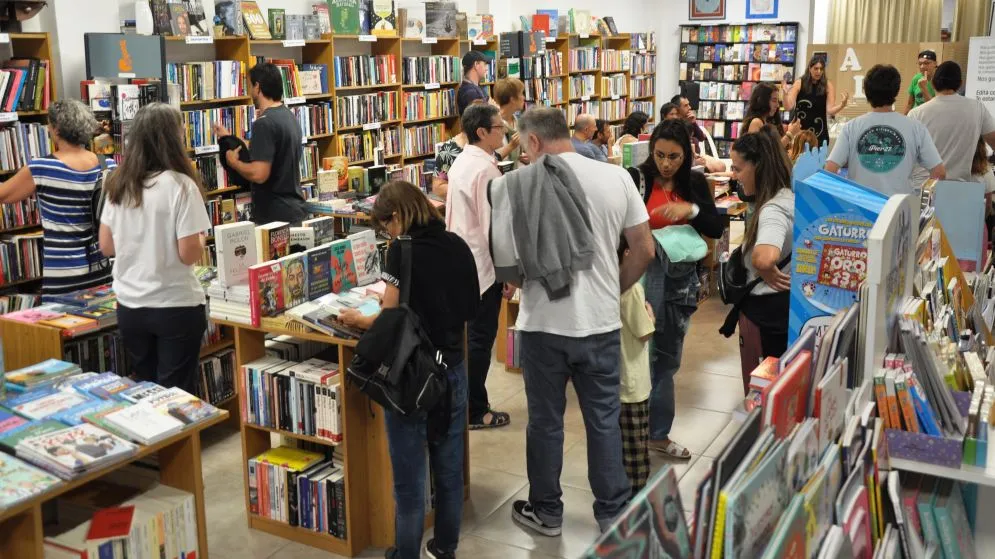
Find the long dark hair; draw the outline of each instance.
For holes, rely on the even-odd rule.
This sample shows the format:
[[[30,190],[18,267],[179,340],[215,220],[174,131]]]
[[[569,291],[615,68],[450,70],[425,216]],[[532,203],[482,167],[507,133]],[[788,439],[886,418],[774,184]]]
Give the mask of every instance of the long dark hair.
[[[683,120],[671,119],[659,123],[654,129],[649,142],[649,154],[647,158],[639,167],[642,172],[646,182],[646,191],[650,192],[656,180],[661,176],[654,157],[656,143],[661,140],[670,140],[681,146],[684,155],[681,165],[674,176],[674,190],[684,201],[695,201],[691,186],[691,169],[694,157],[688,128]]]
[[[747,131],[749,125],[753,119],[759,119],[765,123],[773,124],[783,136],[784,131],[783,126],[778,115],[770,116],[770,105],[771,97],[776,94],[777,90],[775,86],[765,83],[758,83],[753,89],[749,100],[745,117],[743,121],[744,133]]]
[[[825,70],[825,56],[818,54],[812,57],[809,62],[806,70],[801,79],[801,89],[804,94],[809,95],[826,95],[828,79]],[[823,68],[823,73],[822,78],[817,81],[812,78],[811,73],[811,68],[818,64],[822,64]]]
[[[783,188],[791,189],[791,168],[779,141],[774,140],[769,134],[757,133],[744,135],[734,143],[732,150],[755,166],[754,184],[756,192],[755,210],[747,221],[743,245],[745,251],[753,248],[757,239],[759,216],[762,208],[768,202]]]
[[[107,199],[114,204],[141,208],[146,181],[161,172],[172,171],[188,177],[202,190],[202,183],[198,173],[194,169],[184,146],[181,115],[177,109],[163,103],[152,103],[139,110],[131,126],[122,164],[109,176],[104,187]]]
[[[642,131],[643,128],[649,120],[649,115],[641,111],[633,111],[625,120],[623,127],[623,135],[627,134],[637,138]]]

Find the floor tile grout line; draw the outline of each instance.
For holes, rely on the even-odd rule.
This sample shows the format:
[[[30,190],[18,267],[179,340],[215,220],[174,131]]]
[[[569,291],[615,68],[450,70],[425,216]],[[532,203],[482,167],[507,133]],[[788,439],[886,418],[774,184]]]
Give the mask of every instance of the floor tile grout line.
[[[501,541],[496,541],[485,536],[471,533],[469,536],[486,541],[492,544],[498,544],[507,547],[514,548],[531,553],[540,553],[549,557],[557,557],[565,559],[567,558],[562,555],[552,555],[540,549],[531,549]],[[520,529],[516,525],[516,529]]]

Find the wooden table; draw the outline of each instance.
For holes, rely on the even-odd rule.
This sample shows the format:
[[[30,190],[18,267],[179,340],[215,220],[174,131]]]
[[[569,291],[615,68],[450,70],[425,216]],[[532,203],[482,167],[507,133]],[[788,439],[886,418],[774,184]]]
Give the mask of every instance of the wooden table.
[[[208,543],[201,457],[201,431],[228,419],[228,412],[222,410],[220,415],[206,421],[189,426],[182,431],[155,444],[139,447],[138,451],[126,459],[97,469],[70,481],[63,481],[43,493],[0,512],[0,559],[44,559],[44,536],[42,526],[42,505],[47,502],[149,455],[157,452],[161,483],[190,493],[194,496],[198,538],[199,558],[208,559]]]

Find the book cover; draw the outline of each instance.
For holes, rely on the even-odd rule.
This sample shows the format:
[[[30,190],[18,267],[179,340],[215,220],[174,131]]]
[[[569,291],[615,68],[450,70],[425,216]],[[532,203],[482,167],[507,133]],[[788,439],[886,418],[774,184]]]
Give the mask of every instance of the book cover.
[[[122,409],[127,408],[134,404],[126,401],[117,401],[110,406],[83,415],[82,418],[84,422],[93,424],[105,430],[123,438],[127,438],[126,434],[119,431],[104,419],[109,414]]]
[[[70,426],[79,425],[85,421],[83,416],[89,414],[98,412],[116,405],[114,401],[104,400],[90,400],[51,415],[48,418]]]
[[[328,294],[331,292],[330,261],[331,255],[330,246],[319,246],[307,251],[308,273],[309,285],[308,299],[313,300]]]
[[[155,34],[160,35],[168,35],[172,33],[172,29],[170,15],[170,6],[167,0],[151,0],[150,5],[153,16],[153,29]]]
[[[449,38],[456,38],[458,34],[456,19],[458,10],[455,2],[439,1],[430,1],[425,3],[426,25],[426,37]]]
[[[759,464],[742,479],[737,485],[727,492],[727,506],[724,530],[724,556],[729,557],[757,557],[770,540],[777,522],[791,500],[792,492],[790,485],[785,483],[787,446],[784,441],[779,441],[761,460]]]
[[[289,224],[284,222],[274,222],[269,225],[276,223],[280,224],[269,229],[269,242],[268,259],[274,259],[281,258],[289,254],[289,247],[290,235]]]
[[[330,258],[332,290],[335,294],[343,291],[358,286],[357,270],[351,243],[350,239],[341,239],[330,244],[331,260]]]
[[[319,201],[330,201],[336,199],[336,194],[339,190],[339,179],[337,170],[319,170],[317,173],[317,183],[318,197]]]
[[[254,237],[255,225],[251,222],[238,222],[230,224],[220,225],[214,227],[218,280],[225,287],[248,283],[248,267],[257,263],[258,253]]]
[[[60,422],[50,419],[46,419],[39,421],[31,421],[0,435],[0,445],[12,452],[21,440],[42,434],[64,429],[66,425]]]
[[[279,261],[270,261],[249,267],[250,305],[251,319],[253,326],[258,326],[261,318],[276,315],[284,310],[284,291],[282,281],[282,270]]]
[[[89,423],[79,425],[25,439],[17,445],[18,454],[24,453],[30,459],[53,465],[58,473],[72,474],[80,472],[86,469],[135,452],[137,447],[133,444]]]
[[[165,387],[149,381],[143,381],[128,389],[118,394],[118,398],[125,402],[136,403],[144,399],[167,390]]]
[[[40,321],[39,324],[49,326],[63,330],[62,337],[72,337],[78,334],[98,329],[99,326],[96,320],[72,315],[65,315],[58,318]]]
[[[813,416],[819,418],[818,429],[819,450],[821,451],[838,440],[843,431],[847,399],[845,383],[845,376],[841,362],[834,366],[830,371],[820,382],[817,388]]]
[[[56,359],[49,359],[39,363],[5,373],[4,377],[7,383],[17,385],[28,389],[52,383],[80,370],[78,365]]]
[[[289,235],[289,254],[294,254],[301,253],[316,246],[316,234],[313,228],[305,226],[301,227],[291,227]]]
[[[398,19],[397,24],[399,30],[404,38],[421,38],[426,36],[425,11],[424,6],[414,6],[407,8],[398,8]]]
[[[370,31],[373,35],[389,37],[397,37],[395,10],[394,0],[372,0],[372,8],[370,11]]]
[[[309,296],[308,277],[307,271],[308,265],[308,257],[303,253],[289,255],[280,259],[279,262],[283,276],[284,296],[284,308],[294,307],[307,301]]]
[[[27,424],[29,421],[13,413],[5,408],[0,408],[0,437],[6,436],[10,432]]]
[[[811,352],[801,352],[782,373],[775,383],[770,386],[770,391],[765,398],[765,424],[773,426],[778,439],[786,437],[794,426],[801,421],[806,412],[806,405],[808,394],[808,386],[811,363]]]
[[[183,36],[190,35],[189,15],[185,7],[181,4],[169,3],[171,31],[174,36]]]
[[[535,13],[548,17],[548,26],[544,28],[548,37],[557,37],[561,30],[560,31],[558,23],[559,21],[559,13],[557,9],[537,9]]]
[[[314,3],[312,6],[312,15],[316,16],[318,21],[320,33],[322,35],[328,35],[332,33],[330,18],[329,6],[325,3]]]
[[[174,417],[161,413],[146,403],[139,403],[128,407],[119,409],[104,416],[105,421],[116,428],[116,430],[127,434],[129,439],[144,445],[152,444],[183,429],[184,423]]]
[[[335,240],[334,218],[330,216],[322,216],[311,219],[302,221],[302,227],[308,227],[314,230],[314,246],[321,246]]]
[[[189,26],[190,30],[189,34],[195,36],[203,36],[208,35],[212,32],[210,28],[211,24],[207,19],[203,4],[203,0],[182,0],[187,10]]]
[[[132,529],[132,522],[135,516],[135,505],[104,508],[94,512],[86,536],[88,547],[96,546],[103,541],[109,541],[118,539],[123,540],[130,537]]]
[[[779,371],[778,364],[779,360],[775,357],[766,357],[750,374],[750,382],[749,386],[752,388],[762,389],[776,380]]]
[[[381,267],[377,246],[376,235],[372,230],[368,229],[347,236],[352,245],[352,251],[357,272],[357,285],[364,286],[380,281]]]
[[[286,39],[285,18],[285,9],[268,9],[269,23],[269,27],[272,39],[281,40]]]
[[[369,183],[369,193],[373,195],[378,194],[381,188],[387,181],[387,168],[383,165],[374,165],[367,168]]]
[[[467,28],[468,40],[472,41],[483,38],[482,35],[483,31],[482,26],[482,16],[479,14],[468,14],[467,19]]]
[[[91,399],[81,394],[61,391],[50,391],[46,390],[42,395],[23,402],[19,399],[9,399],[7,402],[12,410],[22,416],[32,420],[42,420],[78,405],[91,401]]]
[[[358,35],[361,33],[360,26],[360,0],[330,0],[332,29],[335,34],[342,35]]]
[[[251,38],[259,40],[267,40],[272,39],[266,20],[263,16],[258,4],[253,0],[241,0],[241,9],[245,27],[248,31]]]
[[[4,480],[0,490],[0,510],[8,508],[24,500],[44,492],[59,482],[57,478],[15,457],[0,453],[0,479]]]
[[[806,546],[807,542],[806,533],[807,516],[804,510],[804,495],[797,494],[791,501],[786,511],[779,519],[771,539],[764,552],[761,559],[807,559],[810,557],[806,553]]]
[[[481,14],[481,33],[480,38],[485,40],[493,38],[495,36],[493,14]]]
[[[975,546],[970,526],[966,516],[962,494],[959,482],[945,479],[939,482],[935,503],[933,509],[935,520],[944,557],[951,559],[975,559]]]
[[[65,313],[48,310],[35,307],[12,312],[3,315],[3,319],[29,324],[34,324],[44,320],[49,320],[58,318],[65,315]]]

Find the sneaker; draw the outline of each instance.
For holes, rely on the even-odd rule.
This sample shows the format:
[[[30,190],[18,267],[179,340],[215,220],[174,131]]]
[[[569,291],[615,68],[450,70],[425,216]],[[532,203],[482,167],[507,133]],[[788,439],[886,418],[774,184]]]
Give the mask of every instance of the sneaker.
[[[396,548],[395,547],[391,547],[385,550],[385,559],[394,559],[398,556],[398,552]]]
[[[561,526],[551,526],[542,521],[535,512],[530,502],[523,500],[518,500],[513,503],[513,507],[512,516],[514,521],[543,535],[551,537],[556,537],[561,535],[562,530]]]
[[[436,547],[434,539],[430,539],[426,544],[426,548],[425,551],[428,558],[433,559],[455,559],[456,556],[454,552],[443,552]]]

